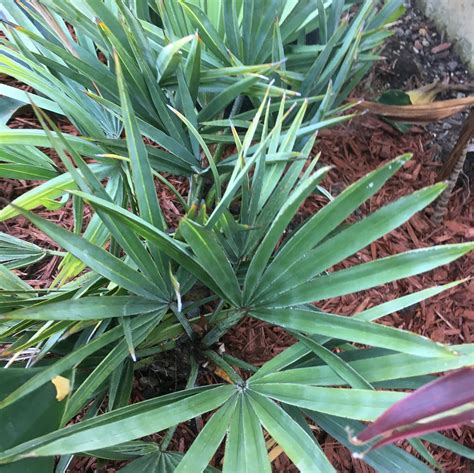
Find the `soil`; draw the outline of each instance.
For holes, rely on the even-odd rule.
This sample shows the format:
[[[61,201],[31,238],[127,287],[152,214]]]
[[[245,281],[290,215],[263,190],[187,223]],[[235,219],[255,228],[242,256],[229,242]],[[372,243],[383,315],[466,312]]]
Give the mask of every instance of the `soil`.
[[[439,94],[438,99],[445,99],[462,98],[474,92],[474,79],[467,66],[454,50],[454,46],[445,36],[444,32],[437,31],[434,23],[413,6],[414,1],[411,1],[406,13],[394,26],[394,35],[384,44],[381,54],[385,59],[374,67],[369,75],[361,84],[360,93],[362,97],[367,98],[371,96],[377,97],[382,92],[388,89],[412,90],[437,81],[448,84],[453,88]],[[467,115],[465,112],[445,120],[429,124],[426,129],[433,137],[432,146],[434,150],[433,159],[442,161],[446,159],[455,144],[458,134]],[[470,159],[466,159],[465,173],[472,178],[474,174],[474,161],[471,154]]]
[[[376,167],[402,153],[413,152],[413,158],[353,219],[358,219],[401,196],[436,182],[448,154],[455,142],[464,118],[462,114],[425,127],[413,127],[403,135],[383,121],[368,115],[355,118],[352,122],[321,132],[313,153],[321,152],[321,163],[335,165],[324,185],[331,194],[337,195],[348,185]],[[377,64],[356,92],[357,96],[372,99],[388,88],[412,89],[437,79],[454,84],[468,84],[474,81],[446,38],[414,8],[409,8],[408,13],[395,27],[395,34],[382,51],[385,60]],[[444,223],[437,228],[430,220],[430,209],[419,213],[407,223],[342,263],[339,267],[344,267],[416,248],[471,240],[474,235],[474,207],[472,203],[472,186],[473,168],[472,159],[468,158],[462,175],[452,197]],[[474,342],[473,281],[468,281],[427,301],[385,318],[383,323],[425,335],[437,341],[453,344]],[[425,274],[359,293],[325,301],[320,307],[328,312],[346,315],[356,313],[387,300],[424,288],[471,276],[474,265],[474,254]],[[282,329],[251,319],[245,319],[223,338],[222,349],[259,366],[295,341]],[[134,402],[181,387],[185,381],[177,371],[182,352],[171,352],[168,356],[138,375],[133,390]],[[338,472],[373,472],[364,462],[353,459],[348,451],[329,436],[320,433],[318,441]],[[48,248],[59,249],[46,237],[20,217],[0,224],[0,230]],[[54,257],[31,267],[22,276],[35,287],[47,287],[57,272],[58,258]],[[206,416],[178,427],[171,446],[181,452],[185,451],[201,429]],[[446,473],[472,471],[468,461],[441,448],[429,448]],[[0,205],[12,200],[37,183],[5,179],[0,181]],[[166,189],[159,187],[158,191],[168,223],[174,227],[182,212],[180,205]],[[69,472],[115,471],[117,464],[100,465],[91,459],[76,458],[70,466]],[[70,204],[56,211],[45,211],[49,218],[69,229],[74,226]],[[300,209],[297,224],[321,208],[326,200],[315,194]],[[469,428],[457,428],[448,432],[449,436],[472,448],[474,444],[474,431]],[[273,463],[275,473],[297,471],[282,453]],[[37,126],[26,112],[9,124],[18,128]],[[205,383],[221,382],[210,367],[203,367],[200,373],[200,381]],[[440,98],[459,97],[463,92],[455,90],[443,94]],[[172,183],[181,190],[185,190],[186,184],[176,178]],[[221,451],[214,460],[217,467],[222,457]],[[402,444],[407,450],[412,451],[411,445]],[[64,129],[71,131],[68,124],[62,124]],[[162,435],[155,435],[150,439],[158,440]]]

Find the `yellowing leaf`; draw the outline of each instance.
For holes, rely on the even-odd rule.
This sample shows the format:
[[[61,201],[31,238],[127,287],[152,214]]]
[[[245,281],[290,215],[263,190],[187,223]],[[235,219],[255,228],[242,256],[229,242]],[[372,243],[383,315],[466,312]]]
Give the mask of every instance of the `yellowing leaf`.
[[[439,81],[435,81],[435,82],[413,90],[405,92],[409,95],[412,105],[425,105],[433,102],[437,94],[446,89],[445,84],[439,83]]]
[[[55,376],[51,381],[54,385],[56,389],[56,400],[61,401],[66,398],[70,391],[71,390],[70,381],[69,379],[61,376]]]
[[[216,368],[214,372],[217,376],[229,383],[232,384],[233,384],[233,382],[226,372],[220,368]]]

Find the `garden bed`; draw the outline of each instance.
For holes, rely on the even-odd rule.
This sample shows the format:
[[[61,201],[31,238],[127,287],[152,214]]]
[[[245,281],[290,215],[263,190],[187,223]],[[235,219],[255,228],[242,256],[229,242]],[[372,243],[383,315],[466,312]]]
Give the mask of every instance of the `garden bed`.
[[[440,170],[464,117],[460,116],[426,127],[413,127],[405,134],[401,134],[386,122],[365,114],[344,125],[322,131],[313,150],[314,154],[321,152],[320,164],[335,166],[322,185],[333,195],[337,195],[348,185],[380,165],[403,153],[413,153],[413,159],[352,219],[357,219],[405,194],[437,182]],[[387,61],[377,65],[357,93],[369,98],[388,86],[409,87],[437,78],[432,66],[437,65],[441,80],[446,72],[452,82],[464,83],[470,79],[462,63],[445,47],[448,54],[432,53],[434,47],[447,43],[424,18],[409,12],[407,22],[402,21],[396,37],[386,48]],[[404,225],[344,262],[344,266],[432,245],[467,241],[474,236],[474,210],[472,195],[472,171],[469,163],[455,190],[443,225],[435,226],[430,219],[430,209],[419,213]],[[452,344],[474,342],[474,313],[471,302],[474,296],[474,281],[467,282],[408,309],[384,318],[384,324],[412,331],[437,341]],[[470,277],[474,268],[474,253],[462,259],[417,277],[409,278],[361,293],[325,301],[321,309],[334,314],[353,314],[390,299],[441,283]],[[291,344],[293,340],[284,330],[253,319],[245,319],[224,337],[222,347],[227,353],[237,355],[248,362],[259,366]],[[325,453],[338,471],[359,473],[372,471],[364,462],[352,459],[349,452],[324,433],[319,439]],[[52,241],[21,216],[0,224],[0,231],[25,239],[42,247],[58,249]],[[21,276],[35,288],[46,288],[56,275],[59,258],[53,257],[31,267]],[[431,451],[446,472],[462,472],[470,469],[467,461],[441,448]],[[0,196],[2,206],[35,185],[32,181],[0,180]],[[184,452],[202,426],[194,422],[179,428],[173,440],[174,449]],[[406,40],[406,46],[412,52],[403,60],[418,63],[406,77],[401,77],[393,67],[398,51],[395,46]],[[182,209],[166,189],[158,187],[158,193],[168,222],[176,222]],[[55,211],[47,211],[48,218],[68,229],[73,229],[72,207],[68,204]],[[323,206],[324,200],[315,194],[307,200],[300,210],[299,218],[307,217]],[[474,447],[474,432],[468,428],[452,430],[449,435],[467,446]],[[29,112],[16,117],[9,125],[18,128],[40,127]],[[67,470],[72,473],[94,471],[94,460],[79,459]],[[137,376],[133,397],[135,401],[144,399],[147,387],[142,374]],[[274,462],[274,471],[285,472],[296,471],[282,453]],[[203,368],[201,375],[208,378],[208,382],[220,381],[211,366]],[[415,34],[425,36],[420,30],[428,31],[429,45],[425,46]],[[185,190],[186,183],[175,177],[172,183],[181,190]],[[171,371],[181,361],[176,357],[169,361]],[[62,129],[75,132],[69,124],[62,123]],[[428,51],[414,51],[419,44]],[[103,471],[114,472],[114,467],[104,467]]]

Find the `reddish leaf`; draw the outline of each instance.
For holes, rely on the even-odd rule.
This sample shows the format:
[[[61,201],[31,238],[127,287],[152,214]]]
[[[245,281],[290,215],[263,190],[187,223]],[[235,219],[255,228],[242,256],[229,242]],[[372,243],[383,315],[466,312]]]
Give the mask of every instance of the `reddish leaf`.
[[[428,422],[414,424],[408,428],[393,432],[390,436],[382,439],[370,448],[372,449],[379,448],[385,445],[404,439],[408,439],[414,437],[416,437],[441,430],[451,429],[451,428],[474,421],[474,409],[470,409],[458,414],[441,418]]]
[[[364,443],[382,434],[391,434],[392,431],[429,417],[440,414],[449,410],[474,401],[474,367],[468,367],[449,374],[426,385],[395,404],[381,415],[377,420],[354,438],[354,443]]]

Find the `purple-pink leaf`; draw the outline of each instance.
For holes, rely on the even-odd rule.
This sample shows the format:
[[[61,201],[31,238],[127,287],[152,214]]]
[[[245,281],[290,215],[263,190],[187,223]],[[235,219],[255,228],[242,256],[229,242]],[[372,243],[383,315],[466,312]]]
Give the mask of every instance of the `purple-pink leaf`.
[[[415,391],[405,398],[395,404],[387,410],[372,424],[356,436],[353,440],[356,444],[364,443],[383,434],[389,435],[395,430],[429,417],[443,413],[452,409],[474,401],[474,367],[467,367],[449,374],[430,383]]]
[[[416,437],[441,430],[445,430],[474,421],[474,409],[470,409],[458,414],[437,419],[429,422],[412,424],[412,425],[401,430],[395,430],[392,434],[385,438],[383,438],[371,447],[371,450],[401,440]]]

